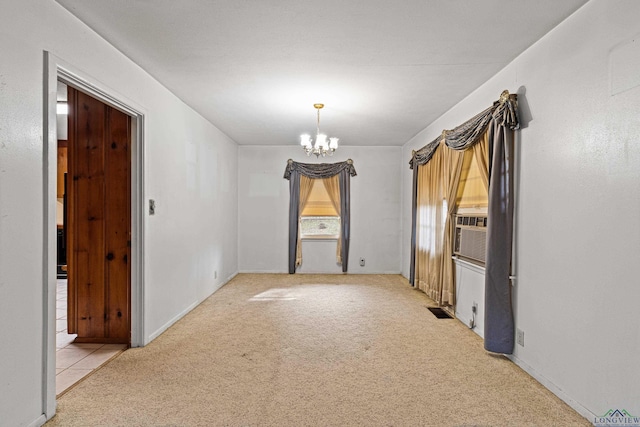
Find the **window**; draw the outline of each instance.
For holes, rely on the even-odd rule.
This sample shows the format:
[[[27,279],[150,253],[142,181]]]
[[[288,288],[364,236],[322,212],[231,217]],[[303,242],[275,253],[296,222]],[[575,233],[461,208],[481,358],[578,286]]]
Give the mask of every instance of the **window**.
[[[340,233],[340,217],[327,191],[322,179],[313,179],[313,187],[302,211],[300,217],[300,231],[302,239],[339,239]]]
[[[337,216],[303,216],[300,221],[301,229],[301,237],[304,239],[312,239],[316,238],[329,239],[338,239],[340,232],[340,218]]]
[[[484,267],[486,259],[486,242],[488,199],[487,187],[483,181],[481,170],[475,155],[470,151],[466,152],[462,167],[457,196],[457,213],[454,217],[455,225],[452,251],[455,255]]]
[[[458,214],[479,213],[486,214],[488,207],[488,192],[486,186],[482,180],[480,168],[474,154],[473,156],[470,152],[465,155],[461,172],[457,195],[456,205]]]
[[[302,247],[301,218],[313,216],[331,217],[340,216],[340,232],[336,242],[336,263],[342,266],[342,271],[347,272],[348,268],[350,205],[349,207],[350,191],[350,178],[357,174],[352,160],[330,164],[307,164],[295,162],[289,158],[285,171],[284,178],[290,180],[289,227],[289,247],[288,268],[289,274],[294,274],[296,270],[302,263]],[[334,207],[328,212],[310,212],[314,205],[327,208]],[[314,197],[310,197],[315,184],[319,184]],[[324,239],[332,239],[329,235],[325,235]],[[317,176],[317,180],[308,176]],[[330,204],[326,203],[328,197]],[[324,195],[319,198],[319,193]],[[329,228],[328,224],[323,224]]]

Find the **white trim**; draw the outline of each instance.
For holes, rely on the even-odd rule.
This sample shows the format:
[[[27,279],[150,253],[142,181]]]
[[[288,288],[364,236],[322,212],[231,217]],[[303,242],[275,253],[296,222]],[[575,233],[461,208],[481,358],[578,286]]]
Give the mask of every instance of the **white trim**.
[[[57,79],[99,100],[104,103],[109,105],[135,118],[144,114],[137,108],[130,105],[131,101],[127,100],[123,101],[120,96],[111,94],[112,90],[104,88],[95,83],[90,82],[90,78],[85,76],[81,76],[80,72],[75,69],[57,58],[56,65]],[[54,55],[49,55],[55,57]]]
[[[288,274],[288,270],[284,269],[286,270],[239,270],[237,274]]]
[[[42,385],[42,412],[46,420],[55,415],[56,408],[55,389],[56,357],[55,359],[56,343],[56,254],[57,247],[56,222],[57,144],[57,122],[56,118],[57,76],[51,53],[44,51],[44,57],[43,130],[43,236],[43,311],[42,340],[43,344]]]
[[[340,270],[335,272],[323,271],[296,271],[295,274],[315,274],[338,275],[358,275],[362,276],[367,275],[399,275],[403,276],[401,271],[394,270],[382,271],[351,272],[343,272]],[[237,274],[289,274],[287,270],[240,270]],[[340,266],[335,265],[339,270]]]
[[[45,415],[41,415],[36,419],[26,426],[31,427],[39,427],[46,423],[47,419]]]
[[[218,289],[225,285],[239,274],[237,271],[236,272],[232,274],[222,283]]]
[[[338,241],[340,237],[338,236],[340,235],[316,235],[308,234],[310,235],[301,234],[300,240],[305,241]]]
[[[145,298],[145,288],[146,266],[145,249],[146,245],[145,236],[146,205],[145,200],[145,145],[144,140],[145,118],[143,114],[139,114],[132,122],[132,141],[136,142],[132,145],[131,159],[132,163],[131,184],[131,195],[132,199],[131,208],[131,239],[132,243],[131,250],[131,347],[139,347],[146,345],[144,324]]]
[[[577,412],[588,420],[594,420],[597,416],[571,397],[549,379],[539,373],[529,365],[513,355],[504,355],[531,376],[542,385],[554,394]]]
[[[228,278],[216,287],[210,294],[205,297],[194,302],[171,319],[150,335],[148,342],[151,342],[180,320],[190,312],[220,289],[236,276],[239,274],[236,272],[228,277]]]
[[[56,110],[57,80],[61,81],[84,92],[132,117],[131,195],[132,199],[131,224],[131,347],[143,346],[145,333],[144,316],[145,301],[144,297],[146,264],[145,251],[145,211],[144,206],[145,184],[145,148],[144,139],[145,115],[142,108],[135,106],[133,102],[111,89],[106,87],[49,52],[44,50],[44,75],[43,160],[43,209],[44,213],[43,250],[43,290],[44,294],[43,347],[43,414],[47,420],[55,415],[56,402],[55,397],[55,349],[56,237],[56,192],[55,187],[57,179],[57,139]]]
[[[200,304],[203,301],[195,301],[187,307],[182,311],[168,321],[157,330],[150,335],[148,342],[151,342],[163,333],[181,319],[187,314]]]

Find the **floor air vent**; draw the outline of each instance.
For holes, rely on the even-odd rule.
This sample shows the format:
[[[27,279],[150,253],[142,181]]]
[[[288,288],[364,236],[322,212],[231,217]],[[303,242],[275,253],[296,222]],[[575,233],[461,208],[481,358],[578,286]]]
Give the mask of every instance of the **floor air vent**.
[[[443,309],[438,307],[427,307],[429,311],[431,311],[438,319],[442,319],[451,318],[453,317]]]

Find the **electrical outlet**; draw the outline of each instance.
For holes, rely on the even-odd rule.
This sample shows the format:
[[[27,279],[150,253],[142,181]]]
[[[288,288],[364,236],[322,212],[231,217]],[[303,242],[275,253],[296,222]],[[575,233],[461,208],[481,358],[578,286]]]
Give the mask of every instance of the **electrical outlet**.
[[[149,202],[149,215],[155,215],[155,201],[154,199],[150,199]]]
[[[478,308],[478,304],[475,302],[473,302],[472,309],[472,313],[473,313],[477,314]]]
[[[214,279],[217,279],[217,271],[218,270],[214,271]]]
[[[524,347],[524,331],[519,329],[516,329],[516,332],[517,344]]]
[[[360,266],[363,267],[365,266],[365,258],[360,258],[359,261]]]

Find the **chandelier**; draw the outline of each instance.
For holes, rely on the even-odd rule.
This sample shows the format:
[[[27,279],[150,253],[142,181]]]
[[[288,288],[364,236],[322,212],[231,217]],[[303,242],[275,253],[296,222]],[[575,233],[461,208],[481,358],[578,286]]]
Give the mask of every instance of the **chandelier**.
[[[320,111],[324,106],[324,104],[318,103],[313,105],[317,110],[317,130],[315,142],[313,142],[309,134],[305,134],[301,135],[301,145],[308,157],[313,153],[317,157],[321,156],[324,157],[327,155],[331,156],[338,147],[338,142],[339,138],[334,137],[328,138],[326,134],[321,134],[319,125],[320,121]]]

